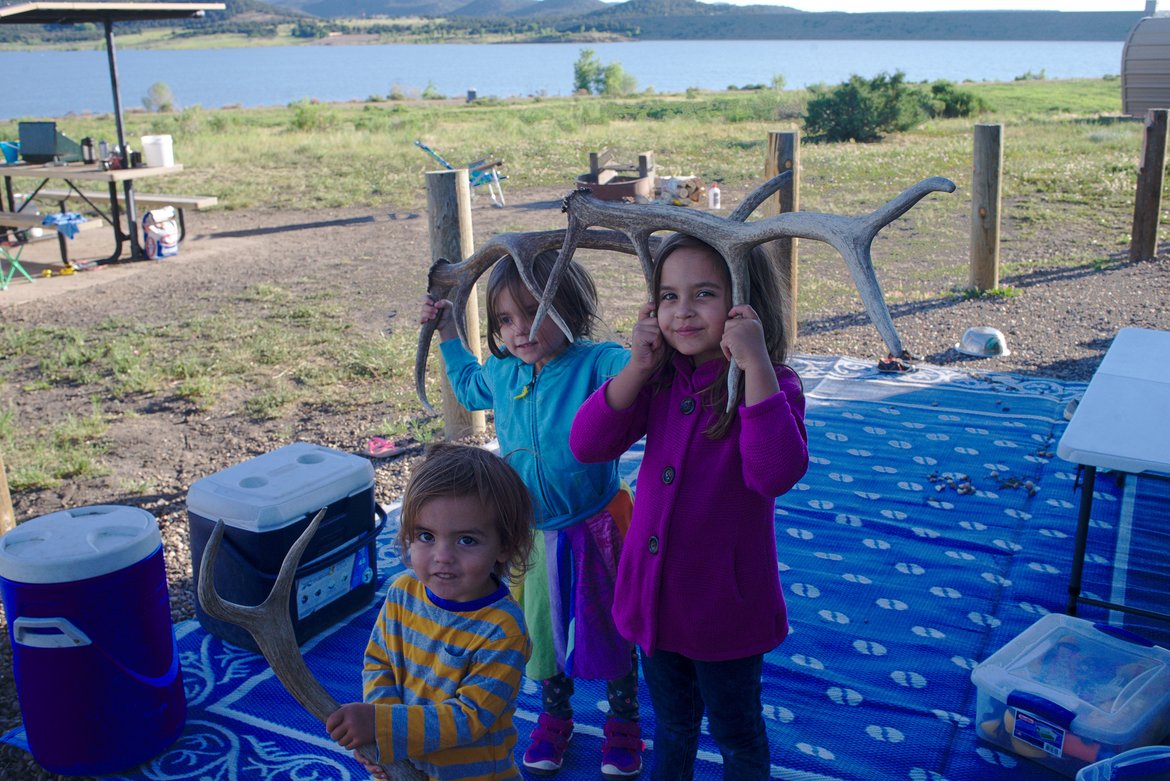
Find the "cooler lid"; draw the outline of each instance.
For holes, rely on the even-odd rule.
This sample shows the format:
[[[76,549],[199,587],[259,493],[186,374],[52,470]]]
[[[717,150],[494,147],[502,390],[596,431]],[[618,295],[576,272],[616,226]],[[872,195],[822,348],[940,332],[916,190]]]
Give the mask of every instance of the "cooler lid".
[[[95,505],[61,511],[28,520],[0,537],[0,576],[10,581],[25,583],[61,583],[78,581],[121,570],[150,556],[161,544],[161,537],[155,516],[140,508],[116,505]]]
[[[198,480],[189,488],[187,500],[188,511],[214,522],[222,519],[228,526],[259,533],[281,528],[341,499],[372,487],[374,480],[373,466],[368,460],[359,456],[312,443],[298,442],[261,455]]]

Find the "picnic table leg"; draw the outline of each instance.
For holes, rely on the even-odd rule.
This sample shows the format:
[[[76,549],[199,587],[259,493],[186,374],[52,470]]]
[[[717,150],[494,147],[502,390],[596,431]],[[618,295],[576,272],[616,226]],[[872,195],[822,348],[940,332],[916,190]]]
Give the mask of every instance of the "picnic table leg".
[[[113,254],[101,262],[112,262],[116,261],[121,257],[124,244],[127,236],[121,229],[120,212],[117,187],[116,182],[110,181],[109,186],[111,222],[115,238],[115,248]]]

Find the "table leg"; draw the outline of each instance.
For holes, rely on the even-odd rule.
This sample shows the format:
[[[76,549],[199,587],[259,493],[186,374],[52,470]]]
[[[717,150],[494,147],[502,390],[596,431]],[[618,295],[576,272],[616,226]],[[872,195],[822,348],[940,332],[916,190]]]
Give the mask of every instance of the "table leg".
[[[1069,599],[1066,611],[1068,615],[1076,616],[1077,604],[1081,594],[1083,571],[1091,509],[1095,487],[1096,466],[1086,465],[1081,490],[1081,499],[1074,545],[1074,550],[1069,588]]]
[[[110,211],[111,221],[115,238],[115,248],[114,252],[105,262],[113,262],[121,258],[124,243],[127,238],[127,234],[122,231],[120,217],[121,212],[118,199],[117,183],[112,181],[108,184],[110,199]]]
[[[138,218],[133,189],[133,180],[127,179],[124,183],[125,206],[130,245],[131,259],[141,259],[144,255],[139,239],[139,233]]]

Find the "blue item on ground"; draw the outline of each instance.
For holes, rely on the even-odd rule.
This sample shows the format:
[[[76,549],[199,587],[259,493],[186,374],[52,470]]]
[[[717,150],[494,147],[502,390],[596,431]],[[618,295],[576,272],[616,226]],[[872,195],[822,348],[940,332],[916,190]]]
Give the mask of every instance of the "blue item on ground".
[[[85,216],[77,212],[61,212],[46,215],[42,221],[42,224],[54,227],[69,238],[73,238],[79,231],[79,225],[87,221]]]

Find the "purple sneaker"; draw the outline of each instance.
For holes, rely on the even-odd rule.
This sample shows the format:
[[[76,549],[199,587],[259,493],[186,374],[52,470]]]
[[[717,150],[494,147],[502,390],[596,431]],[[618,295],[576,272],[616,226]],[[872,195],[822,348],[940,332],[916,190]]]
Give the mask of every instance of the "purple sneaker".
[[[612,716],[607,719],[604,729],[605,739],[603,743],[601,772],[603,777],[612,781],[617,781],[638,776],[642,768],[641,754],[644,748],[639,722],[625,720]]]
[[[523,764],[533,775],[548,776],[556,774],[562,767],[564,753],[572,735],[573,725],[572,719],[563,720],[546,713],[541,713],[536,726],[531,734],[531,744],[526,751],[523,758]]]

